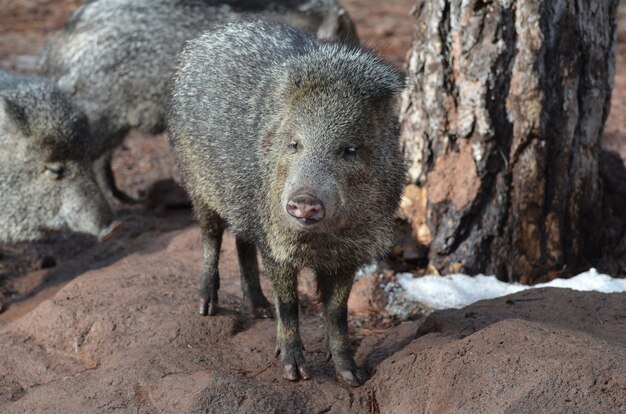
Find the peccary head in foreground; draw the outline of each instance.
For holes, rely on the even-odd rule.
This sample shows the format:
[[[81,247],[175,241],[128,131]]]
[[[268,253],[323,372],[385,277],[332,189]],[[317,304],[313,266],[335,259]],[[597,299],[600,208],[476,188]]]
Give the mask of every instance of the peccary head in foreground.
[[[50,83],[44,80],[19,78],[0,72],[0,242],[15,242],[32,240],[41,237],[46,231],[68,229],[101,237],[107,236],[112,226],[113,214],[106,200],[95,182],[86,145],[88,126],[86,117],[69,99]]]
[[[347,303],[355,271],[374,257],[384,254],[392,241],[394,215],[399,202],[405,171],[398,143],[396,96],[404,84],[402,75],[368,51],[335,43],[323,42],[287,25],[252,22],[229,25],[191,41],[180,57],[180,67],[175,79],[169,123],[171,142],[203,232],[204,264],[200,286],[200,314],[214,314],[217,310],[219,278],[217,263],[223,229],[228,225],[236,235],[242,274],[242,290],[249,309],[257,316],[270,316],[270,306],[260,289],[255,246],[259,248],[274,291],[278,316],[277,349],[282,355],[285,379],[310,379],[304,360],[298,326],[297,272],[306,266],[315,271],[328,328],[329,346],[339,379],[358,386],[365,379],[357,370],[350,348],[347,330]]]
[[[397,72],[379,62],[372,54],[325,44],[318,53],[298,57],[281,68],[284,73],[277,86],[275,98],[280,106],[275,127],[262,136],[260,158],[268,174],[268,205],[272,212],[272,240],[282,240],[282,247],[273,249],[276,256],[303,257],[302,266],[321,265],[319,257],[311,257],[303,248],[319,254],[320,246],[309,245],[307,241],[318,242],[322,235],[326,241],[331,233],[336,240],[326,252],[328,260],[353,260],[361,262],[384,253],[390,242],[393,217],[403,180],[403,171],[397,140],[397,117],[394,111],[394,99],[402,84],[401,78]],[[343,249],[337,250],[336,242],[354,245],[346,258]],[[355,248],[363,234],[367,234],[367,246]]]

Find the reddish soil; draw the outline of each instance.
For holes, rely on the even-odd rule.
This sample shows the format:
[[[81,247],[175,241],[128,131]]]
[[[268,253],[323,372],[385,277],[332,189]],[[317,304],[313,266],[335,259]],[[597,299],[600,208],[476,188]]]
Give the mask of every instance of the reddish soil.
[[[533,290],[497,300],[480,302],[467,308],[433,313],[423,324],[409,321],[389,330],[370,333],[357,347],[357,361],[374,375],[358,390],[336,384],[331,363],[326,361],[323,325],[319,315],[301,314],[301,329],[313,380],[291,384],[281,378],[281,366],[273,356],[275,320],[251,320],[241,313],[236,257],[227,254],[219,264],[222,278],[220,311],[213,317],[197,316],[195,280],[201,266],[200,234],[197,227],[139,239],[129,254],[110,265],[80,275],[32,311],[0,330],[0,406],[4,413],[43,412],[205,412],[278,413],[309,412],[342,413],[475,412],[490,413],[513,412],[624,412],[626,399],[626,294],[593,294],[560,289]],[[235,240],[227,235],[224,249],[231,252]]]

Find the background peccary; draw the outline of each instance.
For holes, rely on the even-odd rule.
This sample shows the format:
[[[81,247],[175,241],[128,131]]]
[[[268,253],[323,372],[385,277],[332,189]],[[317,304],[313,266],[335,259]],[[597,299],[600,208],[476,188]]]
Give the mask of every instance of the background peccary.
[[[101,186],[122,201],[133,202],[132,198],[117,189],[111,169],[112,152],[131,128],[137,128],[154,134],[163,131],[168,98],[168,85],[174,73],[176,58],[186,41],[221,24],[258,15],[286,22],[327,38],[344,37],[353,43],[357,39],[355,30],[345,11],[333,0],[109,0],[88,2],[77,10],[58,34],[52,38],[44,54],[40,70],[41,74],[55,81],[63,91],[73,96],[86,113],[90,121],[93,142],[91,146],[96,176]]]
[[[172,146],[202,229],[204,249],[204,266],[201,278],[200,312],[212,314],[216,311],[219,277],[217,264],[223,230],[228,225],[235,233],[242,275],[242,288],[247,305],[262,316],[266,316],[270,306],[259,287],[256,247],[260,250],[274,292],[278,318],[277,349],[282,355],[285,379],[310,378],[305,365],[298,328],[297,272],[301,268],[309,268],[315,271],[326,320],[330,351],[339,378],[354,386],[364,381],[355,365],[347,333],[347,302],[356,269],[384,252],[391,243],[394,216],[400,197],[405,171],[399,147],[395,98],[403,83],[403,76],[370,52],[336,43],[327,43],[286,25],[257,22],[230,25],[191,41],[180,57],[180,67],[175,78],[169,123]]]
[[[50,82],[41,79],[16,77],[0,71],[0,242],[12,243],[37,239],[47,231],[65,229],[105,238],[116,225],[111,208],[95,181],[87,153],[88,133],[87,118],[76,105]]]

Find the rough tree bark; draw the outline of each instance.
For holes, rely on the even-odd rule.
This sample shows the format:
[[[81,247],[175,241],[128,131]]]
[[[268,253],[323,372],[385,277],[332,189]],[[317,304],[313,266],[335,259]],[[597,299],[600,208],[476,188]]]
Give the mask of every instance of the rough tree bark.
[[[442,273],[457,272],[496,274],[501,280],[533,282],[550,275],[575,271],[597,257],[602,238],[601,185],[598,174],[599,141],[608,112],[614,72],[617,0],[416,0],[414,42],[408,58],[409,87],[403,97],[401,118],[403,147],[410,169],[410,179],[426,199],[425,216],[413,218],[417,224],[426,223],[430,234],[420,236],[430,242],[429,262]]]

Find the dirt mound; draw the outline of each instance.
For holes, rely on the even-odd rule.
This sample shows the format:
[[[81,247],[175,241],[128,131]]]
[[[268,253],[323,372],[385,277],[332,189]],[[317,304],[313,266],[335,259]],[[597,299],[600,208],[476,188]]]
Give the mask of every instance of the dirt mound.
[[[538,412],[563,413],[626,413],[626,295],[576,292],[563,289],[537,289],[494,300],[480,302],[460,310],[448,310],[434,313],[418,328],[416,339],[390,358],[380,364],[377,375],[368,385],[373,392],[381,412],[429,412],[534,413]]]
[[[365,338],[358,347],[357,360],[375,373],[372,379],[361,389],[342,388],[334,379],[332,364],[325,360],[324,330],[321,318],[304,313],[301,317],[306,354],[315,379],[294,384],[282,380],[280,366],[273,357],[275,322],[270,320],[255,321],[240,314],[239,276],[235,255],[225,254],[220,266],[222,311],[214,318],[196,315],[196,281],[201,264],[200,232],[196,228],[166,233],[150,241],[144,248],[104,268],[82,274],[28,314],[0,329],[0,410],[4,412],[187,412],[194,411],[217,412],[443,412],[533,412],[539,410],[571,412],[617,412],[625,409],[626,393],[626,295],[608,295],[557,290],[536,290],[501,299],[483,302],[461,310],[435,312],[422,324],[411,322]],[[226,252],[233,251],[234,240],[229,235],[223,245]]]
[[[274,320],[253,321],[240,314],[238,266],[234,254],[225,255],[220,264],[222,311],[215,317],[202,317],[196,314],[196,283],[201,264],[200,231],[192,229],[166,234],[150,243],[143,251],[130,255],[110,266],[80,276],[35,310],[5,327],[0,333],[0,371],[4,372],[0,384],[1,412],[102,412],[114,410],[148,412],[182,412],[207,410],[211,412],[268,412],[279,406],[283,412],[295,412],[301,406],[320,412],[340,402],[345,408],[353,404],[353,391],[336,386],[331,363],[326,363],[322,345],[323,333],[320,318],[304,315],[303,335],[315,380],[297,384],[283,383],[279,364],[273,357],[275,326]],[[227,236],[223,248],[232,253],[234,240]]]

